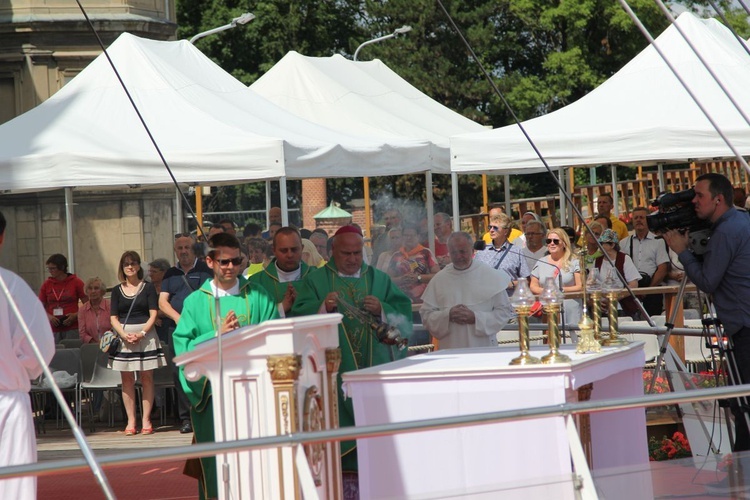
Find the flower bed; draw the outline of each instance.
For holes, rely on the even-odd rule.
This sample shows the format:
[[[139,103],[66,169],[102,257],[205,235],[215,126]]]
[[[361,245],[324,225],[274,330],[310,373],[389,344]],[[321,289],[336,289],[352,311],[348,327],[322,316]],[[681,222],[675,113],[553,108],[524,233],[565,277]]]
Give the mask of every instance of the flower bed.
[[[648,444],[650,461],[658,461],[683,458],[691,457],[692,454],[689,443],[685,435],[680,432],[675,432],[670,439],[666,435],[660,440],[654,437],[650,438]]]

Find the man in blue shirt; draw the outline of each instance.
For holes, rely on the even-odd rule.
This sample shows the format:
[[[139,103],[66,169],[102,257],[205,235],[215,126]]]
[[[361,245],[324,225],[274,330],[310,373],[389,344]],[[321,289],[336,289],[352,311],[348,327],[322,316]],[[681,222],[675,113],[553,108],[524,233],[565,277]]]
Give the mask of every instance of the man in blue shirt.
[[[712,231],[702,262],[688,248],[688,234],[682,234],[677,230],[671,230],[663,235],[670,248],[677,253],[688,277],[701,291],[711,294],[718,318],[732,341],[734,357],[739,374],[739,383],[750,383],[750,285],[750,216],[733,208],[733,188],[729,179],[717,172],[698,176],[695,188],[695,195],[692,201],[697,217],[712,222]],[[736,439],[734,451],[750,450],[750,439],[744,415],[738,414],[736,418]]]
[[[174,248],[175,254],[178,260],[177,264],[165,273],[159,298],[159,308],[166,316],[162,321],[163,326],[168,332],[169,349],[173,357],[175,356],[172,334],[180,317],[185,299],[194,291],[200,288],[205,281],[213,277],[213,273],[206,263],[197,259],[193,247],[195,241],[191,235],[187,233],[175,234]],[[179,369],[173,365],[178,412],[181,423],[180,433],[192,433],[192,425],[190,419],[190,403],[183,391],[179,379]]]

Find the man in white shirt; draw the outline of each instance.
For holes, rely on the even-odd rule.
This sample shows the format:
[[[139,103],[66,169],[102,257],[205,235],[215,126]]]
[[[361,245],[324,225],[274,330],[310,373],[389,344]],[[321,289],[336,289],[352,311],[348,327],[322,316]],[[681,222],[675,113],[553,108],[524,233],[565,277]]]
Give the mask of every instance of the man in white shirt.
[[[440,349],[450,348],[485,347],[497,345],[496,333],[508,322],[513,313],[506,290],[511,278],[505,271],[497,270],[482,262],[472,259],[473,239],[467,233],[457,232],[450,235],[448,245],[452,263],[435,275],[428,285],[422,297],[423,303],[420,312],[423,323],[432,336],[440,340]]]
[[[547,252],[547,248],[544,243],[546,234],[545,226],[537,220],[532,220],[525,223],[525,247],[523,247],[522,252],[527,261],[528,269],[533,269],[537,262],[545,256]]]
[[[638,288],[662,285],[667,276],[669,269],[669,257],[665,242],[649,231],[647,221],[648,209],[641,207],[632,209],[632,218],[634,229],[634,234],[620,241],[621,251],[630,256],[641,275]],[[639,296],[648,315],[660,315],[663,309],[663,294]]]
[[[11,308],[11,301],[14,301],[45,362],[49,363],[55,351],[54,339],[46,312],[36,295],[24,281],[13,272],[0,267],[0,276],[9,290],[9,296],[0,290],[0,444],[0,467],[33,463],[37,461],[36,440],[29,395],[30,380],[39,376],[43,369],[34,354],[29,340],[25,335],[20,322]],[[0,480],[0,499],[35,499],[37,482],[34,476]],[[0,211],[0,249],[4,241],[6,222],[5,218]]]

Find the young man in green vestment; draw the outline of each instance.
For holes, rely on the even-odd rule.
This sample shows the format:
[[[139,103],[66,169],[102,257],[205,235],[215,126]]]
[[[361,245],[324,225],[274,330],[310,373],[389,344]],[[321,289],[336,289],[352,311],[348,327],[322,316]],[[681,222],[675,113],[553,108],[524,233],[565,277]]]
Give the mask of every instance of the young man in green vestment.
[[[280,317],[286,317],[291,315],[291,311],[297,295],[298,290],[303,280],[311,270],[306,263],[302,262],[302,243],[299,231],[291,227],[283,227],[276,232],[273,239],[273,248],[274,258],[263,271],[256,273],[249,278],[250,282],[261,286],[276,300]]]
[[[205,282],[202,286],[185,299],[181,316],[173,335],[175,355],[191,351],[197,344],[216,337],[216,326],[218,322],[222,334],[244,326],[255,324],[278,317],[276,302],[263,288],[250,283],[243,276],[238,276],[242,259],[240,252],[240,244],[236,237],[228,233],[219,233],[210,238],[210,250],[206,258],[206,264],[213,270],[214,278]],[[186,379],[180,366],[180,382],[191,404],[191,417],[196,442],[214,442],[214,429],[210,383],[204,378],[192,383]],[[201,499],[218,497],[218,487],[215,457],[200,458],[201,474],[199,481],[199,494]],[[216,300],[219,301],[219,322],[216,318]]]
[[[333,239],[332,258],[325,266],[311,271],[299,291],[293,310],[294,316],[321,313],[341,312],[344,316],[339,329],[339,344],[343,355],[339,372],[338,393],[339,422],[341,427],[354,425],[354,413],[351,399],[344,399],[341,390],[341,373],[389,362],[406,356],[406,351],[378,342],[372,331],[372,322],[364,322],[343,307],[338,308],[340,299],[370,315],[398,328],[402,338],[409,338],[413,329],[411,300],[393,283],[387,274],[363,263],[363,237],[361,231],[353,226],[344,226],[337,231]],[[356,441],[341,442],[342,464],[345,491],[350,478],[357,470]],[[356,474],[352,478],[356,489]]]

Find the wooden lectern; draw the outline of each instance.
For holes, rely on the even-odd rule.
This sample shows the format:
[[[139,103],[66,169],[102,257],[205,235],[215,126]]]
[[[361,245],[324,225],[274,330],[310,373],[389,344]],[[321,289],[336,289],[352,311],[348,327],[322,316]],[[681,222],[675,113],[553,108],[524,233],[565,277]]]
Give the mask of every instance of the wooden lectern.
[[[216,442],[338,428],[337,378],[341,355],[338,345],[338,325],[341,320],[341,314],[327,314],[269,321],[235,330],[222,336],[223,389],[220,384],[219,343],[217,338],[201,343],[192,351],[175,357],[175,364],[183,367],[186,378],[192,382],[206,376],[212,385]],[[219,498],[226,500],[222,471],[228,463],[230,496],[235,499],[266,498],[301,499],[300,484],[295,465],[294,448],[262,449],[217,455]],[[305,446],[305,453],[319,498],[342,499],[339,443],[329,443]]]

